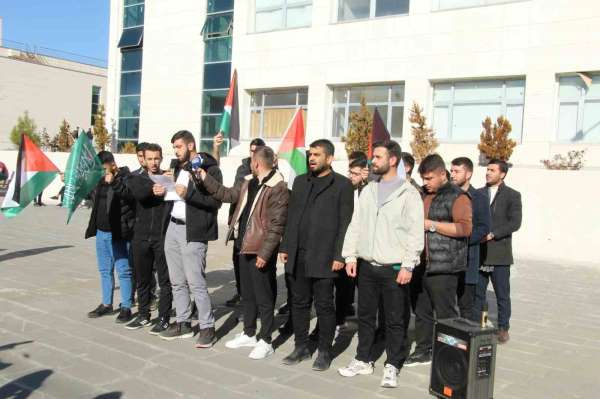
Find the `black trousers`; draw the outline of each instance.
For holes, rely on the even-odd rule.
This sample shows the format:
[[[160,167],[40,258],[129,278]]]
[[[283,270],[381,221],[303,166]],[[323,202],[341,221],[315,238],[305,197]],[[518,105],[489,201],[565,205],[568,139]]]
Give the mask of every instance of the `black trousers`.
[[[233,246],[232,255],[232,259],[236,284],[236,290],[237,294],[241,296],[241,292],[240,271],[240,248],[234,244]]]
[[[335,333],[336,319],[334,300],[334,278],[316,278],[306,277],[305,272],[305,254],[300,250],[295,268],[295,273],[290,278],[292,294],[292,316],[296,348],[297,347],[307,346],[309,341],[310,315],[312,303],[314,301],[319,329],[318,349],[321,351],[330,351],[332,346]]]
[[[358,321],[359,321],[357,354],[356,359],[365,362],[373,361],[371,353],[375,338],[377,313],[381,303],[383,303],[383,309],[386,337],[385,345],[387,358],[386,364],[390,364],[399,369],[405,360],[408,323],[410,319],[410,301],[408,284],[400,286],[396,281],[398,272],[388,266],[374,266],[368,262],[360,260],[358,268]]]
[[[277,292],[276,271],[276,255],[271,258],[264,267],[260,269],[256,267],[256,255],[249,255],[239,254],[239,265],[242,303],[244,314],[244,333],[251,337],[256,335],[257,323],[257,317],[260,316],[261,324],[261,328],[256,339],[261,339],[268,343],[271,343],[271,334],[273,330],[274,322],[274,311]]]
[[[349,313],[354,303],[355,291],[355,279],[348,276],[344,269],[342,270],[338,278],[334,279],[335,293],[336,325],[340,325],[345,323],[346,317]]]
[[[138,298],[138,307],[140,315],[150,315],[150,309],[151,290],[153,282],[153,268],[155,269],[158,277],[158,284],[160,288],[159,306],[158,307],[159,317],[168,319],[172,305],[172,294],[167,265],[164,250],[164,242],[160,241],[149,241],[133,240],[132,245],[133,257],[136,279],[136,286]]]
[[[421,290],[416,294],[415,315],[415,327],[416,345],[415,352],[422,352],[432,350],[434,319],[434,311],[437,319],[453,318],[458,316],[457,303],[457,296],[458,274],[426,274],[422,276],[422,283]]]
[[[459,309],[460,317],[474,321],[478,321],[476,315],[474,307],[475,303],[475,296],[476,284],[465,284],[465,272],[460,273],[458,278],[457,297],[458,305]]]
[[[510,286],[510,265],[503,266],[494,266],[493,272],[479,272],[479,281],[477,285],[476,292],[475,306],[477,317],[480,317],[483,305],[486,301],[487,288],[490,278],[492,283],[497,301],[498,315],[498,326],[500,329],[509,330],[510,326],[511,309]]]

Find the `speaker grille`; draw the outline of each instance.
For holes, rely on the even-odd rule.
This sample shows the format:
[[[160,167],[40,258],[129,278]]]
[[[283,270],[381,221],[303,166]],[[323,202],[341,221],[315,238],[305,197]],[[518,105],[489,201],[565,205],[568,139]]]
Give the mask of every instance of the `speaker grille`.
[[[434,361],[437,366],[435,369],[437,376],[442,384],[451,388],[454,390],[460,390],[466,387],[468,381],[467,377],[468,371],[468,365],[467,352],[458,348],[442,344],[441,343],[439,350],[434,353]]]

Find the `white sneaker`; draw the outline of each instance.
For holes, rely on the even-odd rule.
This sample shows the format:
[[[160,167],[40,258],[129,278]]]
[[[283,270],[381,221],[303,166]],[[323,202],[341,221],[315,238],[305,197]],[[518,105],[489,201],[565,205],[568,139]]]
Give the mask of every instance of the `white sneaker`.
[[[237,349],[243,347],[252,347],[256,346],[257,342],[255,336],[249,337],[243,333],[236,334],[235,338],[226,342],[225,345],[228,348],[233,349]]]
[[[267,343],[263,340],[261,339],[256,345],[249,355],[249,358],[256,360],[260,360],[265,358],[273,354],[274,350],[271,344]]]
[[[370,362],[363,362],[356,359],[353,359],[347,367],[342,368],[338,369],[338,373],[345,377],[353,377],[357,375],[369,375],[373,373],[373,364]]]
[[[397,388],[397,381],[398,369],[390,364],[386,364],[383,371],[383,376],[381,382],[381,387],[392,388]]]

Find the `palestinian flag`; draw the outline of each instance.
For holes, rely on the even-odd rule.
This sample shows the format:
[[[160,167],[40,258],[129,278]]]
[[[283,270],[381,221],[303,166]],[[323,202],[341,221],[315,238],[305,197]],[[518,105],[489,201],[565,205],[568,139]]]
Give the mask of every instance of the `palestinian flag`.
[[[289,189],[291,189],[296,176],[307,173],[307,165],[305,149],[305,137],[304,124],[302,114],[302,109],[298,108],[293,118],[284,135],[278,151],[279,167],[287,181]]]
[[[27,135],[22,135],[17,158],[17,164],[5,198],[2,205],[1,210],[6,217],[13,217],[17,215],[47,187],[54,180],[59,170],[31,140]]]
[[[377,108],[374,109],[371,134],[369,135],[368,146],[368,159],[371,159],[373,154],[373,144],[382,141],[390,141],[391,137],[379,113]]]
[[[221,120],[219,131],[226,138],[230,138],[230,149],[238,145],[240,140],[239,111],[237,89],[237,71],[234,70],[230,85],[229,91],[225,101],[224,110]]]

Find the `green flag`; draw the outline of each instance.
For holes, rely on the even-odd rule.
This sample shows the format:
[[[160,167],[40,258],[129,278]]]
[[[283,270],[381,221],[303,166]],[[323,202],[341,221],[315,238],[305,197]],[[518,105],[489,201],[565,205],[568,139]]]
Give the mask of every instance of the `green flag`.
[[[68,224],[74,211],[80,203],[95,187],[104,174],[104,169],[96,153],[90,140],[86,134],[80,134],[77,141],[72,148],[67,164],[65,172],[65,186],[63,202],[63,207],[68,209],[68,215],[67,224]]]

